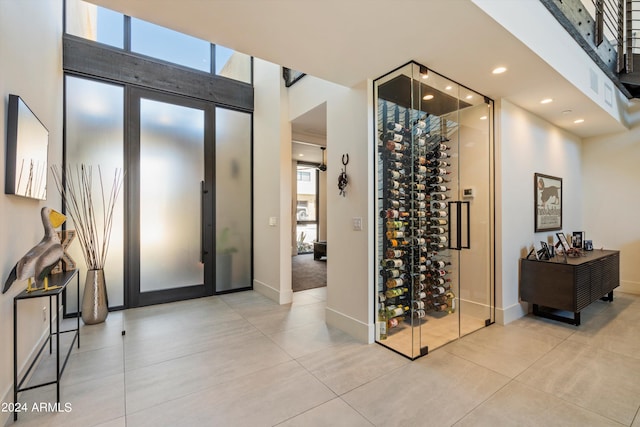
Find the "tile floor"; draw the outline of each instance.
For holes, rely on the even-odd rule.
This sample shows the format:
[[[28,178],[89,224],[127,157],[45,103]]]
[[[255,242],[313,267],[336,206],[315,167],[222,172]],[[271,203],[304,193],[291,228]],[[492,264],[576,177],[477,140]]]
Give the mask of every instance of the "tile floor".
[[[378,345],[364,345],[324,323],[325,288],[295,293],[293,305],[279,306],[253,291],[111,313],[105,324],[82,327],[81,348],[73,351],[62,381],[62,402],[72,404],[69,413],[24,412],[15,426],[234,426],[569,426],[640,426],[640,297],[616,292],[614,303],[596,302],[584,311],[580,328],[528,316],[504,326],[492,325],[434,351],[414,363]],[[27,403],[56,400],[53,386],[21,393],[21,401]],[[36,381],[52,362],[46,359],[34,376]]]

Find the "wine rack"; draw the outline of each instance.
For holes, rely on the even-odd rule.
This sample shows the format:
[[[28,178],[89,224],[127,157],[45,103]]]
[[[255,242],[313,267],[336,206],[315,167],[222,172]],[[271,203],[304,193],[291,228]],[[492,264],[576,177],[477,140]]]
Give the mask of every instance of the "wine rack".
[[[379,269],[377,339],[382,342],[398,331],[423,322],[429,313],[453,313],[455,309],[455,295],[451,286],[449,252],[449,239],[450,159],[450,151],[447,120],[421,111],[403,107],[380,99],[378,119],[378,193],[380,213],[379,230]]]

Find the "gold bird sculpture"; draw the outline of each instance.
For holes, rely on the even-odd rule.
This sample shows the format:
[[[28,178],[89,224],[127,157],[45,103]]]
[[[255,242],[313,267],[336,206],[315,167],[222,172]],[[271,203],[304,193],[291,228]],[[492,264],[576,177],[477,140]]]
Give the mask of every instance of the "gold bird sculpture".
[[[44,228],[45,234],[42,240],[25,254],[17,263],[12,270],[3,288],[2,293],[7,292],[15,280],[28,280],[27,292],[38,290],[38,283],[43,282],[44,284],[42,290],[47,291],[59,288],[58,286],[52,287],[48,287],[48,275],[58,262],[63,255],[64,251],[59,238],[54,229],[58,227],[66,220],[66,216],[48,207],[43,207],[41,211],[41,217]],[[36,287],[32,287],[32,279],[36,282]]]

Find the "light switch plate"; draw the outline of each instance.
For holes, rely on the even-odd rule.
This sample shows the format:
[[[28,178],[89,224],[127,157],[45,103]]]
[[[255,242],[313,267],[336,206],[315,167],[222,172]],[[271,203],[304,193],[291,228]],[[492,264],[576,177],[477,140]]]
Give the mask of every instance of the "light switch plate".
[[[277,226],[277,217],[272,217],[274,216],[270,217],[269,218],[269,226],[273,226],[271,227]]]
[[[353,230],[356,231],[362,231],[362,218],[360,217],[353,217]]]

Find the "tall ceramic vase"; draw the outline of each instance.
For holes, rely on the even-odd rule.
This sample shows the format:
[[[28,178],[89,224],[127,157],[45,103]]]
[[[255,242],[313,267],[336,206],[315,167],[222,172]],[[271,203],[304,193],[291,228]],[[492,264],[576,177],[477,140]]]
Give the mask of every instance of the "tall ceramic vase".
[[[104,322],[108,314],[108,302],[107,293],[104,275],[104,270],[100,269],[98,270],[88,270],[87,272],[82,303],[82,319],[84,323],[90,325]]]

